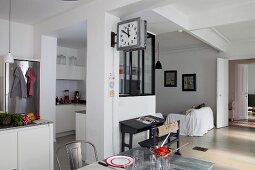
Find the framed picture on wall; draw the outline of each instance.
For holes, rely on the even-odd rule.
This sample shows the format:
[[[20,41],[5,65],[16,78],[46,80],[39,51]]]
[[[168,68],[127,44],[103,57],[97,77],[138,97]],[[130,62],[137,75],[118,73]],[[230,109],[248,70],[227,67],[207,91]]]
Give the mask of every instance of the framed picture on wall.
[[[164,87],[177,87],[177,70],[167,70],[169,71],[165,71],[164,74]]]
[[[196,74],[183,74],[182,77],[182,91],[196,91]]]

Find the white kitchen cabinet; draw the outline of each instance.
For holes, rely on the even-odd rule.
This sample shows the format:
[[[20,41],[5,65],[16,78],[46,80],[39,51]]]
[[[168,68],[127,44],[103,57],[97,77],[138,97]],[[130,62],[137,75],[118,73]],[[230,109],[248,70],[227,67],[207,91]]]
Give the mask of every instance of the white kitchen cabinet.
[[[49,169],[50,165],[50,152],[49,147],[50,149],[50,142],[49,144],[50,138],[48,125],[43,125],[45,126],[40,126],[29,129],[24,129],[23,131],[19,131],[18,134],[18,169],[21,170],[45,170]]]
[[[85,80],[85,68],[81,66],[64,65],[58,64],[57,63],[56,72],[56,79],[73,80]]]
[[[76,113],[76,140],[86,140],[86,111],[79,111],[77,112]],[[82,144],[82,158],[85,162],[86,159],[85,150],[85,144]]]
[[[66,104],[62,105],[57,105],[56,110],[56,133],[59,133],[71,131],[75,129],[75,116],[74,109],[72,104]]]
[[[0,135],[0,152],[1,150],[0,159],[0,169],[3,170],[10,170],[17,169],[17,132],[8,132]]]
[[[16,169],[21,170],[54,170],[53,137],[53,124],[47,121],[40,120],[40,124],[36,125],[28,126],[17,127],[13,128],[3,129],[0,130],[0,152],[1,150],[0,159],[0,170],[12,170]]]
[[[57,105],[56,108],[56,133],[60,133],[74,131],[76,127],[75,126],[75,112],[81,110],[85,110],[85,105],[75,104],[64,104],[62,105]]]

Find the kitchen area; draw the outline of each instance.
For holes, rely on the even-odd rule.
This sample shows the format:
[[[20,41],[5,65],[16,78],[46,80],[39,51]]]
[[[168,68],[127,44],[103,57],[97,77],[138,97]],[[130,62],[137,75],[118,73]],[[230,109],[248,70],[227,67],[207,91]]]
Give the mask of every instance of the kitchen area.
[[[86,44],[86,35],[83,30],[86,30],[86,21],[81,23],[77,23],[71,26],[58,31],[57,51],[56,64],[57,62],[56,69],[56,120],[55,124],[56,138],[69,136],[70,135],[75,135],[76,140],[85,140],[85,133],[86,93],[86,57],[87,53]]]

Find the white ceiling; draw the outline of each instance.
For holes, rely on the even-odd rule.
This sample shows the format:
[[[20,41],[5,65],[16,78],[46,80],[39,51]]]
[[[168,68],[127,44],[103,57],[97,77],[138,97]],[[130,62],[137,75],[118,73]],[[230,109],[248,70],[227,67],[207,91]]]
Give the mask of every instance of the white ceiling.
[[[79,5],[91,2],[92,0],[85,0],[73,1],[51,0],[12,0],[12,20],[18,22],[32,25],[40,22],[46,19],[72,9],[79,6]],[[10,0],[1,0],[0,3],[0,18],[4,19],[8,19],[9,1]]]
[[[153,33],[158,34],[169,33],[169,35],[165,37],[168,38],[172,41],[168,43],[168,49],[179,49],[198,46],[204,46],[204,43],[188,34],[180,34],[175,31],[183,29],[190,33],[194,30],[207,29],[207,28],[215,30],[219,33],[220,37],[225,40],[229,40],[227,44],[230,50],[238,50],[238,48],[244,48],[239,51],[250,51],[250,53],[255,52],[253,45],[255,41],[255,0],[143,0],[136,4],[111,11],[111,13],[124,19],[135,17],[141,17],[148,21],[148,30]],[[60,0],[13,0],[13,20],[19,22],[27,24],[35,24],[53,16],[57,15],[76,7],[82,4],[90,2],[94,0],[80,0],[77,2],[64,2]],[[58,37],[58,42],[63,46],[72,46],[75,48],[80,48],[79,44],[86,44],[86,34],[83,28],[87,26],[83,24],[79,23],[54,33],[54,35]],[[0,0],[0,18],[8,19],[8,0]],[[170,6],[169,10],[173,15],[166,16],[164,17],[157,12],[153,12],[153,9],[163,6]],[[202,38],[204,42],[211,43]],[[187,23],[186,28],[184,23]],[[172,35],[168,32],[173,32]],[[245,46],[249,48],[244,49]]]
[[[192,16],[198,15],[203,13],[226,8],[229,8],[233,6],[236,6],[249,3],[254,3],[254,0],[179,0],[174,3],[170,5],[181,11],[184,15],[191,17]]]
[[[141,17],[143,19],[147,21],[147,23],[148,31],[153,33],[155,34],[159,34],[169,32],[176,31],[180,29],[182,29],[182,27],[181,27],[167,19],[156,13],[151,10],[147,10],[143,11],[121,18],[123,20],[137,17]]]
[[[251,40],[255,40],[255,21],[249,21],[247,22],[237,23],[220,26],[216,27],[216,29],[222,33],[226,38],[233,42],[234,41],[243,41],[247,40],[247,41]]]
[[[83,48],[87,46],[87,22],[83,21],[72,25],[63,29],[57,31],[51,34],[51,36],[57,37],[57,42],[58,46],[73,48],[78,49]]]

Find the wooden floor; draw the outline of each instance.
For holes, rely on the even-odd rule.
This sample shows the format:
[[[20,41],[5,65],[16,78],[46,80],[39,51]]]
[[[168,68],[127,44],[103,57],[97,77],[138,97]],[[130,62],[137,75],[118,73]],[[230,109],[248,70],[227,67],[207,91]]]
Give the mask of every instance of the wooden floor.
[[[215,169],[220,170],[238,170],[236,169],[245,170],[255,170],[255,129],[244,128],[238,127],[234,127],[230,126],[225,128],[211,130],[207,134],[202,137],[181,137],[181,144],[185,144],[186,142],[190,143],[186,148],[182,150],[182,155],[185,156],[207,161],[214,162],[216,165]],[[204,152],[193,150],[191,149],[196,146],[204,147],[210,149],[206,152]]]
[[[181,152],[183,156],[194,158],[198,159],[212,162],[216,164],[215,170],[255,170],[255,129],[242,128],[230,126],[225,128],[211,130],[207,134],[202,137],[181,137],[181,145],[189,142],[189,145],[184,148]],[[64,137],[57,139],[57,144],[54,146],[59,146],[65,143],[75,139],[74,135],[70,136]],[[68,169],[68,162],[64,152],[60,155],[60,161],[63,166],[63,170]],[[204,152],[193,150],[191,149],[196,146],[204,147],[210,149],[206,152]],[[59,169],[55,165],[56,170]]]

